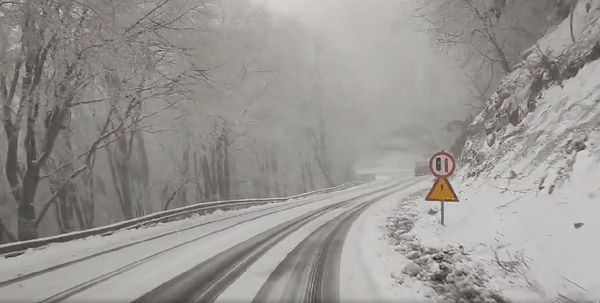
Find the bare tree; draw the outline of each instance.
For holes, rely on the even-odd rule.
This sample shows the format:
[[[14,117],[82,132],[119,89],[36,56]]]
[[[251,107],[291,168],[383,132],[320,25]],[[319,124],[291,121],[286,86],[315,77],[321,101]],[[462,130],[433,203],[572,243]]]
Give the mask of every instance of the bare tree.
[[[83,35],[84,25],[88,19],[88,11],[84,8],[79,15],[60,13],[64,9],[69,12],[73,7],[59,7],[51,1],[25,1],[20,3],[8,4],[0,4],[4,10],[11,10],[3,16],[8,34],[17,32],[21,38],[18,42],[5,36],[6,41],[15,41],[15,48],[9,53],[2,54],[5,63],[0,73],[0,94],[2,98],[2,120],[7,141],[6,176],[11,188],[11,192],[18,205],[18,239],[25,240],[37,237],[34,202],[40,179],[40,172],[51,155],[60,132],[65,128],[64,123],[70,117],[72,108],[81,90],[89,81],[89,76],[79,63],[88,50],[78,48],[77,38]],[[23,146],[25,157],[25,165],[19,162],[19,145],[22,123],[25,123]],[[51,57],[55,61],[60,58],[68,62],[62,68],[48,69],[48,61]],[[70,29],[63,32],[56,31],[56,24],[62,24]],[[69,59],[62,56],[65,49],[74,51]],[[51,72],[51,78],[46,80],[47,72]]]
[[[286,195],[291,191],[313,190],[338,181],[334,172],[341,169],[331,158],[335,137],[321,104],[326,97],[320,73],[316,78],[311,58],[301,48],[308,35],[295,23],[273,19],[267,9],[248,8],[239,1],[222,1],[233,8],[237,15],[217,18],[215,6],[203,6],[204,1],[170,0],[140,3],[131,0],[101,2],[90,0],[27,0],[16,2],[0,1],[0,40],[7,43],[0,43],[0,116],[4,133],[0,139],[4,176],[0,180],[7,189],[4,209],[18,208],[18,239],[23,240],[38,237],[38,230],[45,234],[83,229],[122,218],[131,218],[157,209],[250,195],[252,186],[239,186],[254,182],[262,195]],[[156,142],[166,117],[174,117],[184,111],[184,100],[196,106],[189,113],[193,120],[213,114],[223,120],[200,129],[191,119],[184,122],[191,132],[173,135],[184,136],[188,145],[164,147],[172,161],[160,164],[178,168],[173,179],[153,176]],[[4,241],[12,241],[15,237],[0,223]],[[153,188],[163,197],[160,203],[149,202]],[[297,107],[314,104],[307,113],[297,114]],[[282,121],[293,121],[281,131]],[[13,228],[10,216],[3,224]],[[313,133],[304,132],[308,125]]]
[[[440,0],[436,1],[422,1],[412,14],[426,23],[426,32],[432,36],[437,44],[459,61],[467,76],[473,80],[469,85],[473,85],[476,91],[484,94],[485,100],[490,94],[489,87],[494,87],[505,74],[512,72],[514,64],[522,60],[521,52],[530,47],[545,34],[547,29],[565,18],[559,18],[561,3],[543,0],[517,1],[496,0],[492,1],[478,0]]]
[[[442,1],[428,1],[414,11],[414,15],[426,21],[430,27],[427,31],[432,34],[440,45],[446,48],[460,47],[464,54],[461,51],[462,64],[467,64],[473,60],[480,60],[492,65],[499,64],[505,73],[511,73],[513,64],[509,60],[508,50],[506,49],[505,42],[498,34],[497,23],[504,9],[505,1],[497,1],[493,7],[487,8],[484,1],[474,0],[444,0]]]
[[[91,169],[91,164],[97,150],[116,142],[120,150],[136,137],[139,144],[143,145],[142,137],[137,132],[142,126],[141,121],[154,115],[142,111],[142,100],[171,94],[186,75],[171,77],[164,73],[156,75],[166,63],[171,63],[174,46],[161,35],[160,31],[173,25],[182,15],[159,14],[161,9],[171,9],[165,5],[171,1],[163,1],[151,9],[134,11],[142,16],[126,27],[120,26],[111,18],[115,13],[115,7],[108,5],[98,6],[93,2],[86,3],[68,0],[56,1],[28,1],[0,3],[3,41],[8,41],[8,46],[2,47],[0,71],[0,94],[2,106],[2,122],[7,141],[6,167],[5,172],[13,196],[18,205],[18,239],[25,240],[37,237],[37,227],[49,208],[58,201],[58,214],[65,218],[60,219],[63,230],[71,229],[70,210],[74,211],[82,227],[91,225],[91,211],[86,218],[76,202],[69,207],[70,192],[74,191],[72,179]],[[85,160],[84,165],[78,169],[73,169],[73,162],[59,164],[55,172],[42,176],[61,134],[73,118],[76,106],[92,107],[102,103],[108,104],[106,124],[89,149],[75,158]],[[117,53],[130,64],[132,58],[137,58],[137,63],[146,64],[144,70],[154,72],[154,77],[123,77],[126,89],[119,87],[107,99],[86,101],[81,98],[94,80],[106,74],[104,68],[120,67],[121,72],[125,70],[115,57],[109,58],[105,55]],[[53,195],[44,205],[38,219],[33,205],[40,180],[56,173],[51,182]],[[21,150],[25,159],[21,163]],[[152,81],[157,78],[169,80]],[[89,183],[92,177],[88,175]]]

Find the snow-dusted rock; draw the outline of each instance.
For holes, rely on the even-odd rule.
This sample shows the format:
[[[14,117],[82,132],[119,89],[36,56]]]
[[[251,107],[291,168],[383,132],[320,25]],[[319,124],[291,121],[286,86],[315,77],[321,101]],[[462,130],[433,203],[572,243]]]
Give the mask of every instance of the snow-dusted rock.
[[[403,245],[396,245],[394,248],[394,250],[401,253],[405,253],[407,252],[407,248]]]
[[[406,234],[402,234],[398,240],[403,241],[413,241],[416,237],[416,236],[411,234],[405,233]]]
[[[413,251],[408,254],[407,255],[406,257],[410,260],[414,260],[419,258],[420,257],[420,253],[417,251]]]
[[[408,231],[401,229],[400,230],[396,230],[393,234],[393,238],[398,241],[402,241],[402,236]]]
[[[407,265],[406,264],[402,270],[402,273],[414,277],[421,273],[423,269],[413,261],[410,261]]]

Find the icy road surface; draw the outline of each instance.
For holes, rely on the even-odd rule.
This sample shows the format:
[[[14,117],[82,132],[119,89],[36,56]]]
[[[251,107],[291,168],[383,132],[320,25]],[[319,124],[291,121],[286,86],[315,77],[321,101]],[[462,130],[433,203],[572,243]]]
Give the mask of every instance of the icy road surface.
[[[0,260],[0,300],[16,302],[93,302],[105,301],[126,302],[233,302],[315,302],[354,301],[358,297],[377,301],[381,297],[357,249],[359,231],[349,232],[354,222],[368,207],[393,193],[413,191],[421,179],[410,179],[402,181],[380,181],[347,190],[306,199],[268,205],[230,213],[203,217],[166,224],[158,227],[118,233],[107,237],[97,237],[55,245],[14,258]]]

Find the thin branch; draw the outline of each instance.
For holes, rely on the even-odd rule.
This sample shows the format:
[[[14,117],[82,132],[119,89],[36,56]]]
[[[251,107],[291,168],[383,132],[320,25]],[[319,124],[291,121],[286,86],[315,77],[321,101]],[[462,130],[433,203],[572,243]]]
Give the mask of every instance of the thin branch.
[[[144,20],[161,8],[169,2],[172,0],[165,0],[165,1],[161,3],[159,2],[157,6],[151,10],[141,18],[134,23],[128,28],[126,29],[124,33],[127,33],[137,26]]]
[[[588,292],[589,291],[585,288],[576,283],[569,279],[565,277],[563,277],[563,279],[584,291]]]
[[[173,191],[172,195],[166,200],[164,205],[163,210],[167,210],[170,204],[174,199],[177,194],[188,184],[192,182],[197,180],[197,177],[192,177],[188,178],[182,182],[181,183],[177,189]]]

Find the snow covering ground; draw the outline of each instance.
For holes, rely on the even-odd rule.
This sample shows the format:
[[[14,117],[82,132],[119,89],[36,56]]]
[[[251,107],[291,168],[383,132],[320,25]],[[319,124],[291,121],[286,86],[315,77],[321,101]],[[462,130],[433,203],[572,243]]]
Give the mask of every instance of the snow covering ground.
[[[600,2],[579,1],[575,14],[573,27],[576,44],[571,41],[568,19],[541,40],[535,48],[557,60],[562,79],[550,83],[538,93],[533,111],[526,108],[534,80],[530,73],[540,53],[534,53],[504,80],[498,91],[489,101],[489,110],[477,117],[471,126],[483,128],[467,142],[463,159],[466,163],[451,181],[461,202],[445,204],[445,227],[439,224],[439,202],[424,202],[427,189],[434,183],[431,178],[423,184],[423,190],[409,197],[398,197],[381,205],[369,227],[378,230],[382,236],[363,245],[364,254],[370,256],[374,270],[383,271],[381,284],[390,296],[403,299],[464,302],[600,302],[600,94],[600,22]],[[519,120],[515,125],[506,117],[518,112]],[[591,3],[589,13],[585,6],[587,2]]]
[[[370,276],[375,277],[374,285],[380,298],[389,301],[395,298],[410,301],[496,302],[546,302],[550,301],[597,302],[600,297],[600,223],[596,218],[600,212],[600,185],[595,183],[600,166],[596,159],[580,155],[574,167],[574,176],[569,183],[550,196],[540,197],[537,189],[528,188],[514,179],[507,190],[508,179],[475,187],[453,184],[461,202],[445,204],[445,227],[440,224],[439,202],[428,202],[423,200],[433,182],[432,177],[413,187],[422,189],[407,197],[406,192],[395,194],[368,210],[353,229],[361,229],[356,247]]]
[[[301,243],[305,238],[324,224],[350,208],[350,206],[345,207],[333,210],[322,215],[311,221],[278,243],[254,264],[239,278],[233,283],[217,298],[216,302],[220,303],[237,302],[243,302],[249,298],[254,298],[258,293],[260,289],[275,269],[295,247]],[[273,288],[277,290],[270,294],[278,299],[286,288],[287,279],[281,279],[281,283]],[[266,302],[276,302],[277,299],[273,299],[269,298]],[[292,275],[291,270],[285,274]]]
[[[232,217],[241,214],[273,207],[272,203],[238,210],[226,211],[218,210],[210,214],[202,216],[197,215],[185,220],[177,221],[166,223],[160,223],[149,228],[143,228],[119,231],[109,236],[93,236],[78,240],[61,243],[54,243],[39,249],[30,249],[18,257],[5,259],[0,256],[0,281],[2,281],[22,275],[93,255],[102,252],[111,250],[131,243],[146,240],[164,234],[169,234],[180,231],[205,223],[209,223]]]
[[[153,289],[185,272],[194,266],[234,246],[243,240],[251,238],[279,224],[292,220],[297,217],[324,206],[340,201],[339,196],[334,199],[328,199],[318,203],[305,205],[297,209],[279,212],[257,220],[236,224],[234,228],[222,233],[210,234],[205,228],[201,232],[209,235],[191,245],[183,246],[171,253],[158,256],[155,260],[143,264],[88,290],[84,291],[70,298],[65,302],[115,301],[120,302],[131,302]],[[266,279],[271,272],[274,257],[279,250],[270,250],[268,256],[264,256],[237,280],[231,286],[241,283],[248,283],[236,288],[233,293],[227,289],[222,295],[245,299],[251,298],[251,294],[258,291],[256,283],[262,278]],[[285,238],[282,243],[292,243],[297,237]],[[206,227],[217,229],[219,224],[212,224]],[[253,274],[252,279],[241,278],[249,274]],[[143,275],[144,279],[138,279]]]
[[[400,302],[413,302],[424,297],[418,294],[417,288],[399,287],[390,275],[402,266],[404,259],[402,255],[395,252],[392,247],[387,244],[383,236],[385,219],[390,216],[401,198],[406,196],[425,187],[425,183],[418,183],[402,191],[393,194],[379,201],[367,209],[353,224],[347,236],[343,249],[340,273],[340,298],[342,302]]]
[[[291,201],[254,206],[242,209],[225,211],[217,210],[209,214],[194,216],[188,219],[158,224],[151,227],[118,231],[108,236],[93,236],[78,240],[61,243],[55,243],[36,249],[30,249],[20,256],[6,259],[0,256],[0,281],[2,281],[29,273],[90,256],[101,252],[108,251],[129,244],[146,240],[161,235],[170,234],[189,229],[199,225],[206,225],[214,222],[225,221],[246,214],[256,213],[287,206],[298,202],[292,199]],[[320,200],[333,197],[352,197],[363,192],[371,190],[372,186],[380,186],[387,183],[383,181],[370,184],[369,186],[363,185],[333,193],[319,195],[303,199],[306,202]]]
[[[593,59],[578,70],[577,74],[542,90],[536,102],[536,109],[521,118],[518,125],[503,124],[482,114],[473,122],[493,121],[497,125],[484,125],[483,137],[470,140],[466,147],[467,154],[471,151],[474,160],[460,170],[451,182],[460,199],[459,203],[445,203],[445,227],[439,224],[439,202],[424,202],[425,193],[433,183],[432,177],[425,177],[423,182],[411,187],[412,196],[405,190],[377,203],[360,216],[351,229],[343,252],[340,284],[342,301],[370,300],[385,301],[523,302],[556,301],[585,303],[600,301],[600,108],[600,60]],[[154,228],[123,231],[107,237],[92,237],[82,240],[52,245],[41,250],[34,250],[13,259],[0,260],[0,281],[127,243],[240,213],[274,207],[267,205],[169,223]],[[587,13],[584,1],[580,1],[575,11],[574,34],[578,42],[573,45],[567,20],[535,46],[546,53],[551,50],[555,56],[566,52],[565,58],[574,62],[588,55],[600,36],[600,4],[595,2]],[[253,267],[245,278],[234,284],[222,297],[233,299],[249,291],[255,291],[279,259],[308,233],[319,226],[335,212],[309,224],[273,249],[260,261],[262,265]],[[511,106],[527,107],[526,101],[533,81],[527,66],[538,54],[533,55],[502,83],[510,97],[495,95],[490,102],[499,111],[512,112]],[[190,250],[187,259],[173,260],[160,265],[175,274],[186,269],[199,249],[215,249],[201,246]],[[90,298],[105,292],[105,296],[118,294],[99,288],[85,295]],[[214,244],[224,249],[232,244],[215,240]],[[408,170],[385,173],[389,175],[410,174]],[[153,270],[148,265],[130,274]],[[121,291],[130,293],[130,286],[123,285]],[[118,284],[117,279],[106,286]]]
[[[241,216],[236,217],[228,214],[208,216],[168,223],[163,226],[142,230],[117,233],[103,238],[95,237],[73,242],[58,244],[14,258],[0,260],[0,281],[20,276],[36,270],[40,270],[62,262],[80,258],[100,250],[110,249],[116,241],[128,242],[134,239],[138,241],[147,233],[154,234],[209,221],[217,221],[215,216],[231,218],[205,225],[201,228],[179,232],[173,235],[159,240],[149,241],[107,254],[18,283],[7,286],[2,289],[3,299],[17,298],[21,301],[38,301],[75,286],[84,287],[88,281],[93,281],[101,277],[104,282],[69,298],[68,302],[101,301],[130,301],[187,270],[191,267],[237,244],[240,239],[248,239],[270,228],[293,219],[298,216],[334,203],[347,200],[386,187],[396,182],[375,182],[365,186],[361,186],[333,194],[327,194],[305,199],[304,202],[313,201],[318,203],[286,202],[268,206],[255,207],[256,211],[240,210]],[[273,213],[273,209],[285,206],[302,204],[298,207]],[[165,248],[178,247],[168,254],[161,253]],[[111,275],[115,273],[121,273],[105,281],[103,275]],[[271,213],[257,220],[247,220],[266,213]],[[150,258],[152,262],[140,263],[139,260]],[[127,271],[120,270],[131,265],[136,265]],[[228,227],[235,227],[222,232],[217,232]]]
[[[379,285],[384,287],[385,298],[403,298],[444,301],[463,299],[467,302],[496,301],[520,302],[568,300],[575,302],[597,302],[600,297],[600,223],[597,218],[600,213],[600,205],[596,197],[600,197],[600,186],[595,183],[600,166],[595,159],[581,155],[574,167],[574,176],[569,183],[550,196],[540,197],[537,190],[520,185],[513,179],[509,190],[505,180],[472,188],[458,184],[453,184],[461,202],[445,204],[445,227],[440,224],[439,202],[428,202],[423,199],[434,180],[427,180],[419,185],[424,189],[410,196],[395,195],[371,210],[372,216],[362,237],[365,260],[370,260],[371,275],[380,277]]]

